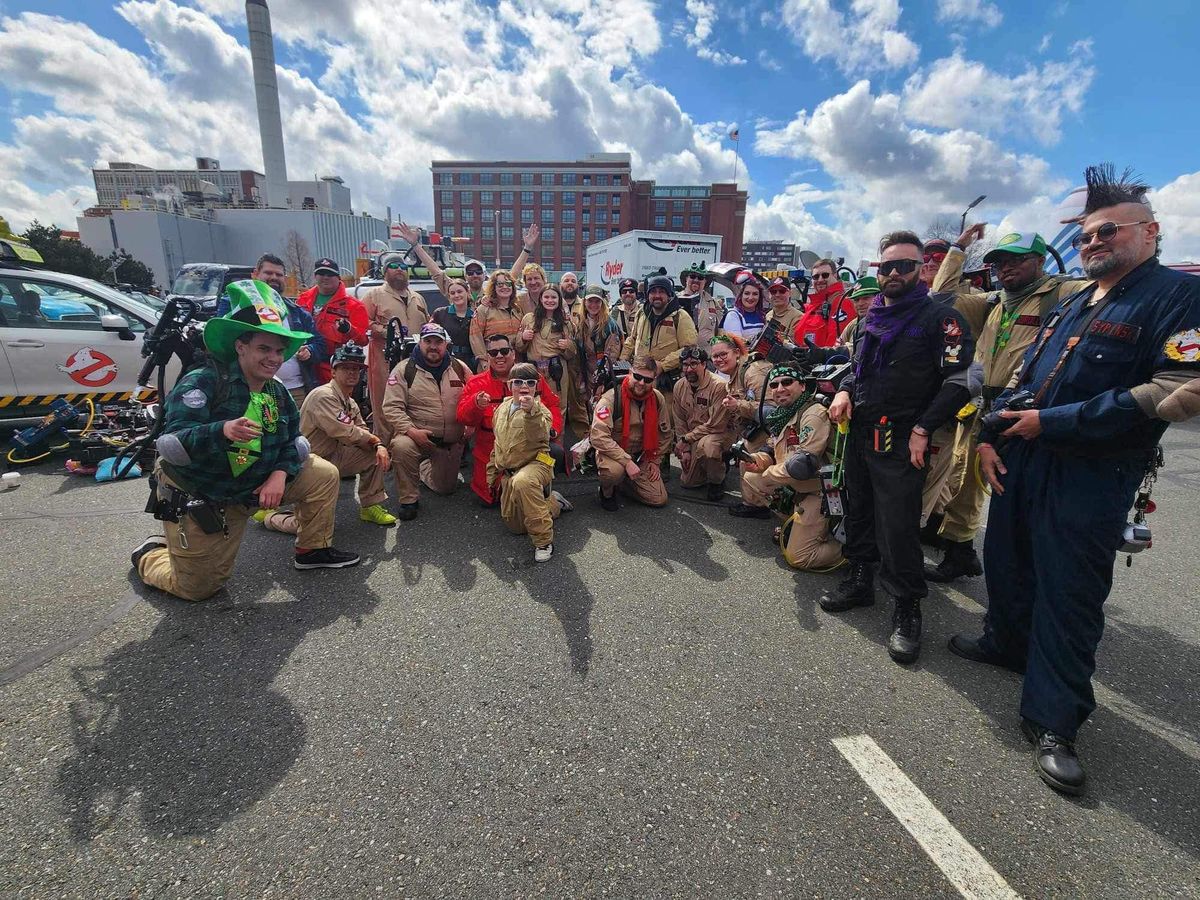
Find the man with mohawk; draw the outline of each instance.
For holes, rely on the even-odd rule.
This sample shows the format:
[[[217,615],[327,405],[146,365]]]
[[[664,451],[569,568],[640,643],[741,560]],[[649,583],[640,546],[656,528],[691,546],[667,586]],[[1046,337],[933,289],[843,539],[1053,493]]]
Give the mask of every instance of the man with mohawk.
[[[1091,284],[1065,298],[1045,322],[1025,356],[1022,370],[993,406],[1002,424],[984,423],[978,440],[981,469],[993,490],[983,554],[989,601],[980,638],[956,637],[951,646],[959,656],[1025,673],[1021,705],[1022,730],[1033,745],[1038,773],[1051,788],[1070,794],[1083,793],[1086,775],[1073,748],[1077,731],[1095,708],[1091,679],[1104,624],[1103,605],[1111,588],[1114,563],[1137,490],[1154,465],[1155,449],[1170,421],[1187,417],[1190,384],[1200,375],[1200,279],[1162,266],[1157,259],[1160,226],[1146,197],[1148,188],[1127,171],[1118,178],[1111,165],[1089,167],[1082,231],[1073,241]],[[1030,407],[1007,408],[1016,391],[1028,392]]]

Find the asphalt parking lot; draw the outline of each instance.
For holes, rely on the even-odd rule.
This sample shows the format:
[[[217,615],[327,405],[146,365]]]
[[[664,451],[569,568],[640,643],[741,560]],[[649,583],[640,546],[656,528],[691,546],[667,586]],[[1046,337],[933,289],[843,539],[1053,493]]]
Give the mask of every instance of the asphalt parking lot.
[[[307,574],[291,569],[288,538],[250,527],[229,590],[193,606],[143,588],[129,575],[128,550],[153,530],[142,482],[103,486],[44,467],[25,471],[20,489],[0,495],[4,577],[0,614],[0,895],[8,897],[792,896],[815,897],[1200,897],[1200,573],[1195,506],[1200,486],[1200,425],[1169,430],[1151,551],[1118,568],[1097,675],[1099,708],[1078,742],[1092,785],[1084,798],[1062,798],[1040,783],[1017,725],[1018,675],[969,665],[944,649],[952,633],[977,629],[985,596],[981,578],[934,590],[925,610],[925,653],[911,670],[893,665],[883,648],[891,616],[886,604],[830,617],[814,601],[837,577],[793,573],[779,562],[765,522],[735,519],[679,489],[667,509],[601,512],[590,481],[559,483],[578,509],[560,521],[553,562],[534,568],[528,539],[513,536],[467,492],[423,500],[420,520],[386,531],[357,522],[351,482],[343,482],[337,542],[363,553],[360,567]]]

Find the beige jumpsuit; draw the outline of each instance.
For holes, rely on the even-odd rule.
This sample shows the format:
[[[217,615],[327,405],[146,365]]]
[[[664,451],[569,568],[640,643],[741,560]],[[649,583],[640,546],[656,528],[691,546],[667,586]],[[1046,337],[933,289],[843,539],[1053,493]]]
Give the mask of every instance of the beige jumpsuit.
[[[487,474],[489,483],[494,483],[496,476],[501,476],[500,513],[507,527],[516,534],[528,533],[535,547],[545,547],[553,542],[553,521],[563,511],[557,500],[550,496],[554,462],[549,453],[549,446],[552,417],[548,409],[535,397],[530,411],[522,410],[512,396],[502,402],[493,415],[495,442],[488,464]]]
[[[629,485],[624,466],[633,459],[641,470],[638,477],[632,481],[632,488],[638,500],[646,505],[660,507],[668,503],[668,495],[659,470],[659,462],[663,455],[669,452],[672,433],[670,407],[659,390],[653,391],[658,411],[658,449],[652,456],[643,453],[642,421],[645,401],[622,403],[622,416],[629,417],[629,437],[627,446],[620,445],[624,423],[614,422],[615,394],[616,389],[606,392],[597,403],[590,432],[590,444],[595,450],[601,488],[606,491]]]
[[[367,428],[357,402],[344,394],[336,381],[331,381],[310,392],[301,408],[300,430],[310,443],[312,452],[336,466],[341,476],[358,475],[358,501],[363,508],[382,503],[388,498],[383,484],[386,470],[377,465],[376,448],[382,441]]]
[[[707,484],[723,484],[726,472],[724,454],[733,443],[728,426],[729,412],[721,402],[727,395],[728,385],[703,369],[695,389],[684,376],[674,386],[672,400],[672,418],[677,440],[689,445],[690,453],[681,460],[682,484],[691,488]]]

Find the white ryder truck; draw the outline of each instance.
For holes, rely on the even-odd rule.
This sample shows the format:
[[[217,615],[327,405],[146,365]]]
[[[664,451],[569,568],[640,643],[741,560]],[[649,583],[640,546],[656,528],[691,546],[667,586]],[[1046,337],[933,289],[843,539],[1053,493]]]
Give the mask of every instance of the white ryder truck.
[[[712,235],[642,230],[633,230],[592,245],[587,249],[586,280],[588,285],[599,285],[608,291],[610,302],[616,302],[618,282],[625,278],[634,278],[640,281],[662,268],[677,282],[681,271],[698,262],[710,266],[721,260],[722,240],[721,235]]]

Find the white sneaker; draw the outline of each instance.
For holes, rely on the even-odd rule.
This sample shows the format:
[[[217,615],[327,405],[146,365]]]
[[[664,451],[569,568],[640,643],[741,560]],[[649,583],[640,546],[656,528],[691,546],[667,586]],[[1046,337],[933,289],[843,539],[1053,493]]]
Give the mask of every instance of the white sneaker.
[[[535,548],[534,561],[537,563],[544,563],[549,561],[553,554],[553,544],[550,544],[545,547],[539,547]]]
[[[557,500],[560,505],[562,512],[569,512],[574,510],[574,505],[559,492],[556,490],[551,493],[551,498]]]

